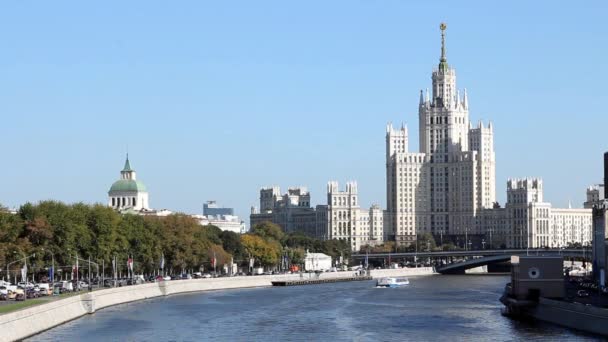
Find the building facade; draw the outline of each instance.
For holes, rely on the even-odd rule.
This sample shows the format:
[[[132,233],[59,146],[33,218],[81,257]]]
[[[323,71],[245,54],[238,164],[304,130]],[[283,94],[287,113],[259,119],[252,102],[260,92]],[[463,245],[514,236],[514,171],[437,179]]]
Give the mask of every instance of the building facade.
[[[592,239],[592,209],[580,208],[576,209],[570,208],[554,208],[549,202],[545,202],[543,196],[543,181],[538,178],[528,178],[526,179],[512,179],[507,181],[507,202],[504,209],[497,207],[483,211],[482,220],[485,232],[484,241],[493,248],[539,248],[548,247],[552,248],[567,247],[572,244],[589,245]]]
[[[441,24],[441,55],[439,65],[432,73],[432,91],[420,92],[419,111],[419,152],[408,152],[408,129],[404,126],[395,130],[390,123],[386,131],[386,157],[387,209],[384,223],[389,234],[400,246],[415,242],[417,234],[429,232],[435,236],[456,237],[482,233],[481,211],[492,207],[495,200],[495,156],[493,144],[493,127],[491,123],[485,126],[481,123],[474,129],[469,120],[469,104],[466,90],[461,94],[456,88],[456,72],[447,62],[445,47],[445,26]]]
[[[234,209],[232,208],[220,207],[217,203],[216,201],[207,201],[207,202],[203,204],[203,215],[208,216],[229,215],[234,215]]]
[[[357,182],[348,182],[343,190],[339,190],[339,183],[331,181],[327,186],[327,204],[311,207],[310,200],[310,194],[304,187],[290,188],[286,194],[281,195],[279,187],[267,187],[260,190],[260,210],[253,208],[250,217],[251,228],[259,223],[266,221],[272,222],[282,227],[285,232],[300,232],[319,239],[337,239],[347,241],[353,250],[359,251],[362,246],[381,244],[384,240],[384,213],[377,204],[368,209],[362,209],[359,203]]]
[[[587,188],[586,193],[586,200],[584,203],[584,208],[592,209],[595,204],[599,204],[605,197],[605,189],[604,184],[597,184],[591,186]]]
[[[130,209],[135,211],[144,210],[149,210],[149,200],[147,188],[141,181],[137,179],[135,170],[131,168],[128,154],[123,169],[120,173],[121,175],[120,179],[113,183],[108,193],[108,206],[109,206],[117,210],[125,210]]]
[[[252,206],[250,218],[250,226],[252,227],[265,221],[272,222],[280,226],[286,233],[298,231],[308,235],[321,238],[317,229],[317,213],[310,203],[310,194],[305,187],[297,187],[289,188],[287,193],[281,195],[279,186],[272,187],[265,187],[260,190],[260,205],[259,210]]]
[[[201,225],[212,225],[217,227],[223,231],[230,231],[239,234],[243,234],[247,232],[245,222],[241,220],[238,216],[232,215],[223,215],[192,215],[192,217],[198,220]]]

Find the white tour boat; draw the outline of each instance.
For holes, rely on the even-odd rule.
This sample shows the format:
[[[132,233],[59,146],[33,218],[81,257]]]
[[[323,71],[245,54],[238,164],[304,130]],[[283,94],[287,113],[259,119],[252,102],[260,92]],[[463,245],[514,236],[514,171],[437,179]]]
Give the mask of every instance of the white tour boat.
[[[386,278],[381,278],[377,280],[377,282],[376,286],[379,287],[389,287],[391,288],[398,287],[406,285],[409,285],[409,281],[407,278],[403,278],[385,277]]]

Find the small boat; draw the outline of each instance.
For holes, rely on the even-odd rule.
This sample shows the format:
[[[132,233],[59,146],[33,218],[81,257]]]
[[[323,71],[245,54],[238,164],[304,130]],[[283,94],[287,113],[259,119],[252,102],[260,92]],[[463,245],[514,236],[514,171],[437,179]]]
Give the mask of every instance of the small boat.
[[[386,277],[378,280],[377,281],[376,287],[387,287],[391,288],[398,287],[406,285],[409,285],[409,280],[406,278],[402,278]]]

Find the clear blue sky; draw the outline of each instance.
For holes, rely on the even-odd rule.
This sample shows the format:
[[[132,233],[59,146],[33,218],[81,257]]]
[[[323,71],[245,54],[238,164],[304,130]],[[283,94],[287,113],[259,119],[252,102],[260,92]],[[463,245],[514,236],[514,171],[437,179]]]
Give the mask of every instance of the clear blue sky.
[[[324,203],[327,180],[358,180],[362,204],[385,203],[384,124],[406,122],[410,130],[410,151],[417,151],[417,109],[419,90],[430,86],[431,69],[438,63],[440,48],[439,22],[447,21],[447,61],[456,68],[459,88],[468,88],[471,120],[494,121],[498,199],[503,203],[507,177],[541,176],[545,181],[545,199],[559,206],[580,205],[587,185],[601,181],[601,153],[608,149],[606,96],[608,30],[605,23],[606,1],[576,3],[572,2],[408,1],[224,1],[220,2],[104,1],[94,5],[87,1],[11,1],[0,4],[0,96],[2,163],[0,171],[0,203],[12,207],[28,201],[55,199],[67,202],[105,202],[109,186],[118,178],[128,144],[132,165],[149,188],[152,207],[199,213],[205,200],[215,199],[247,218],[250,205],[258,205],[258,189],[265,185],[306,185],[312,192],[313,204]]]

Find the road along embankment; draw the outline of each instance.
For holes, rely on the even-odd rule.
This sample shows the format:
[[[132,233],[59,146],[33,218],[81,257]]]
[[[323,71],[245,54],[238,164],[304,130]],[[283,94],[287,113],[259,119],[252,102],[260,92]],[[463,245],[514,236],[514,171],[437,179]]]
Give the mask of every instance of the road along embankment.
[[[294,274],[290,275],[271,275],[202,279],[167,281],[99,290],[85,293],[5,314],[0,316],[0,341],[15,341],[31,336],[87,314],[92,314],[97,310],[111,306],[145,299],[182,293],[217,290],[272,286],[271,281],[276,280],[292,280],[316,278],[317,274]],[[425,275],[433,274],[432,268],[406,268],[404,269],[372,270],[369,274],[374,278]],[[327,279],[353,276],[353,271],[324,273],[318,275],[319,279]]]

